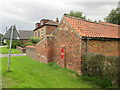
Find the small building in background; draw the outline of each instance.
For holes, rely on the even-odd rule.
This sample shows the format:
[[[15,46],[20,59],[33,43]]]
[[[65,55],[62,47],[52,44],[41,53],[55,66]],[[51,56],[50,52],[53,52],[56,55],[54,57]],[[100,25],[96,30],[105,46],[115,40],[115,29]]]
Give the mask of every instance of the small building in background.
[[[0,45],[3,45],[1,43],[3,43],[3,34],[0,33],[0,41]]]
[[[34,36],[34,32],[31,30],[19,30],[19,33],[20,39],[23,45],[24,44],[25,44],[29,42],[30,38]]]
[[[5,44],[7,41],[8,40],[10,40],[12,31],[12,25],[3,36],[3,40]],[[16,28],[16,26],[14,26],[13,29],[13,35],[12,39],[15,40],[20,40],[20,37],[18,32]]]
[[[13,40],[18,40],[23,44],[25,44],[29,42],[30,37],[33,37],[34,36],[34,32],[31,30],[32,31],[28,30],[19,30],[19,32],[16,28],[16,26],[14,26],[13,31]],[[3,39],[5,43],[8,39],[9,41],[11,37],[12,27],[10,27],[7,32],[3,35]]]

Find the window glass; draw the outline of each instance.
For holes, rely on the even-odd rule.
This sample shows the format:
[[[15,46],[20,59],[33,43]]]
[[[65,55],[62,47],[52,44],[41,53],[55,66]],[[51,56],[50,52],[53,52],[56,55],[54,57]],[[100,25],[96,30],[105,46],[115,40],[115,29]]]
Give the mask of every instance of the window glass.
[[[44,30],[42,28],[42,37],[44,37]]]

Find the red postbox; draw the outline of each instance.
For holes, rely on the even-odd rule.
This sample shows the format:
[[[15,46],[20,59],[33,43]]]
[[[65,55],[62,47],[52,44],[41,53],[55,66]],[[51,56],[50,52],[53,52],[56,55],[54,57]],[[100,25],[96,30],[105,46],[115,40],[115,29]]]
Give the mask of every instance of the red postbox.
[[[62,46],[61,51],[61,59],[64,59],[65,58],[64,53],[64,48]]]

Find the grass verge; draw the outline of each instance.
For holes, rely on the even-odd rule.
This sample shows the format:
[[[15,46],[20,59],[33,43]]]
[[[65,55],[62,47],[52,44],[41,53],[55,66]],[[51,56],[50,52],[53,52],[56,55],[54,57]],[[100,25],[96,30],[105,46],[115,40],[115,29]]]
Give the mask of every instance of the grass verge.
[[[9,50],[7,47],[0,47],[0,54],[8,54]],[[21,52],[16,49],[11,49],[11,54],[20,54]]]
[[[93,88],[91,87],[93,86],[88,83],[75,77],[74,78],[75,74],[66,69],[60,68],[60,67],[56,65],[44,64],[36,61],[26,56],[23,56],[19,57],[12,57],[11,60],[11,71],[13,72],[6,72],[7,68],[7,58],[2,58],[2,62],[3,66],[2,68],[3,88]]]

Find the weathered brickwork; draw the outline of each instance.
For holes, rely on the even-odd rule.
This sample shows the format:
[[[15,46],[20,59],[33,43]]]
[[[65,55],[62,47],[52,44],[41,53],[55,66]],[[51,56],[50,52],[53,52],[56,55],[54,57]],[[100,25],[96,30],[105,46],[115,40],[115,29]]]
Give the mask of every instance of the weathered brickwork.
[[[47,46],[46,44],[47,50],[47,54],[48,62],[50,62],[54,61],[54,51],[55,53],[54,46],[53,37],[47,37]]]
[[[46,39],[36,45],[36,60],[40,61],[41,62],[48,63],[47,56],[47,40]]]
[[[30,57],[35,60],[36,59],[35,55],[36,57],[36,47],[34,46],[27,46],[26,49],[26,55]]]
[[[81,40],[70,27],[66,24],[64,20],[63,20],[60,25],[59,28],[59,30],[55,33],[53,41],[54,41],[54,52],[55,50],[54,55],[54,59],[61,67],[65,67],[69,69],[77,71],[79,73],[81,73]],[[63,47],[65,48],[65,59],[61,59],[61,52],[60,48]]]
[[[86,51],[89,53],[97,53],[102,54],[108,56],[118,56],[119,52],[118,54],[119,50],[118,46],[120,42],[120,41],[114,40],[89,40],[88,45],[87,44],[86,46],[87,42],[86,40],[82,40],[82,53],[86,53]]]
[[[54,50],[53,47],[53,42],[52,37],[47,37],[47,38],[43,40],[39,43],[36,45],[36,53],[37,51],[36,56],[36,60],[37,60],[41,62],[48,63],[53,61]]]
[[[46,35],[50,35],[53,31],[57,29],[58,26],[46,26]]]

